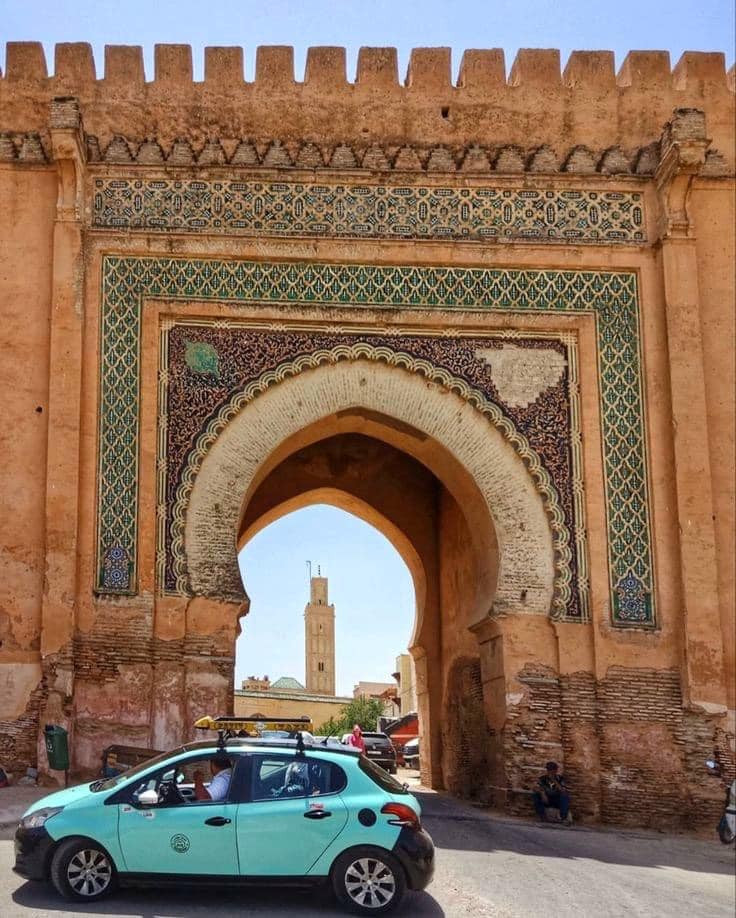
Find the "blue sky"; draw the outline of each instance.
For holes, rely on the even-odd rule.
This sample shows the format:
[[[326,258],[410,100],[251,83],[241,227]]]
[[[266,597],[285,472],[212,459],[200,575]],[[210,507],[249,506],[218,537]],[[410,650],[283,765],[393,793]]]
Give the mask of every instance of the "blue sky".
[[[236,673],[237,685],[246,675],[293,676],[304,682],[304,608],[310,595],[306,560],[311,560],[314,575],[318,564],[329,581],[329,600],[336,606],[336,671],[337,693],[352,695],[353,685],[360,680],[390,682],[396,656],[407,649],[414,623],[414,589],[408,570],[387,539],[369,525],[340,510],[319,504],[285,516],[257,534],[241,553],[240,560],[246,588],[251,601],[251,612],[242,622],[243,631],[237,646]]]
[[[302,75],[306,47],[313,45],[342,45],[348,48],[349,75],[352,79],[359,46],[398,46],[402,71],[413,46],[452,46],[455,72],[464,48],[503,47],[509,68],[518,47],[553,47],[561,49],[563,60],[574,49],[614,49],[618,66],[629,49],[669,49],[674,63],[684,49],[726,51],[729,66],[734,57],[734,0],[621,0],[614,4],[593,4],[572,0],[429,0],[405,2],[398,0],[269,0],[219,0],[211,4],[186,0],[47,0],[25,3],[14,0],[0,0],[0,44],[7,40],[40,40],[46,45],[49,62],[53,61],[53,43],[60,41],[90,41],[93,45],[100,72],[105,43],[141,44],[145,48],[147,69],[151,77],[153,45],[160,42],[190,43],[195,49],[195,78],[202,78],[202,48],[207,45],[242,45],[245,49],[247,77],[252,78],[256,46],[263,44],[287,44],[295,46],[297,78]]]
[[[3,65],[5,40],[39,40],[45,44],[50,70],[56,41],[87,41],[93,44],[99,77],[102,73],[104,44],[142,44],[149,80],[153,75],[153,45],[161,42],[188,43],[194,47],[195,79],[201,79],[205,45],[239,45],[245,48],[246,78],[252,79],[257,45],[286,44],[295,46],[296,79],[302,79],[306,48],[317,45],[343,45],[348,50],[348,78],[353,79],[359,46],[397,46],[403,79],[411,47],[451,46],[455,75],[465,48],[503,47],[509,69],[518,47],[560,48],[563,62],[574,49],[612,49],[619,67],[629,49],[669,50],[674,65],[684,49],[725,51],[729,67],[734,58],[734,0],[621,0],[614,4],[593,4],[570,0],[471,0],[407,2],[399,0],[303,0],[258,2],[223,0],[210,4],[188,0],[38,0],[32,3],[0,0],[0,61]],[[252,673],[303,677],[303,610],[308,594],[305,559],[320,563],[330,580],[331,596],[337,608],[338,692],[350,692],[358,679],[389,680],[395,655],[405,648],[413,627],[414,597],[408,570],[384,538],[365,524],[333,508],[313,507],[282,519],[257,536],[246,548],[242,560],[253,607],[238,646],[237,679]]]

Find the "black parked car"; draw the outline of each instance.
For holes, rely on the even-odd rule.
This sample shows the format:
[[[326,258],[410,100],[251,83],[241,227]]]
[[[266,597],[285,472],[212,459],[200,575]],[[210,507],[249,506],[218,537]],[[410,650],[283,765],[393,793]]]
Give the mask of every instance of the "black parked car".
[[[369,732],[363,732],[362,735],[366,745],[366,756],[382,767],[391,774],[396,774],[397,770],[397,759],[396,752],[390,739],[385,733]],[[341,741],[346,744],[350,734],[345,734]]]
[[[366,753],[367,757],[374,761],[391,774],[396,774],[397,770],[397,759],[395,750],[389,737],[384,733],[363,733],[363,738],[366,745]]]

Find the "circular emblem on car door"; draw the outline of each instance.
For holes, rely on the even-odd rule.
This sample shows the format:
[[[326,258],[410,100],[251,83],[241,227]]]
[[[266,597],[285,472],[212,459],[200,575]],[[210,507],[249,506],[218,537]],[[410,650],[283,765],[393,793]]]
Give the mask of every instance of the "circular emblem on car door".
[[[186,835],[180,834],[176,834],[171,837],[170,842],[172,849],[178,853],[186,853],[190,847],[190,840]]]

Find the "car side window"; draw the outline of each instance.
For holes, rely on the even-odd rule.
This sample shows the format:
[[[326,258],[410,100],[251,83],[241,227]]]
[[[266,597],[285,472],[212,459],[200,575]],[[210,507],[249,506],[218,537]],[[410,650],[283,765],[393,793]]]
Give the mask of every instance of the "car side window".
[[[224,791],[224,795],[215,800],[197,800],[195,794],[195,772],[201,772],[205,787],[209,789],[214,779],[209,765],[215,754],[211,754],[198,757],[190,757],[169,763],[163,768],[147,776],[131,788],[132,802],[135,803],[142,792],[148,790],[154,790],[159,794],[159,806],[171,806],[192,804],[201,805],[224,801],[230,799],[230,792],[233,788],[233,774],[238,763],[238,757],[232,757],[232,768],[220,773],[218,780],[218,793]]]
[[[320,759],[310,757],[273,755],[264,754],[255,756],[252,767],[252,787],[251,800],[256,801],[300,798],[322,796],[339,792],[346,786],[347,780],[344,771],[336,764]]]

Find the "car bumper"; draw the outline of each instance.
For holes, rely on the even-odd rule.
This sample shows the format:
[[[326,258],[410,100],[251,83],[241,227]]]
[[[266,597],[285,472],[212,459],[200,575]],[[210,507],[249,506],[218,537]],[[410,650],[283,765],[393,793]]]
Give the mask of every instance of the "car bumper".
[[[404,868],[407,878],[408,887],[413,890],[422,890],[431,882],[434,872],[434,845],[430,835],[423,828],[417,831],[407,827],[403,827],[392,851]]]
[[[13,869],[19,875],[30,880],[41,880],[46,879],[48,861],[54,842],[44,827],[30,829],[26,829],[19,826],[15,835],[15,863]]]

